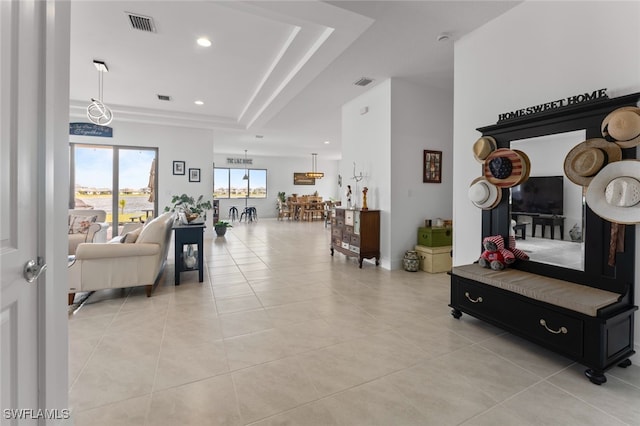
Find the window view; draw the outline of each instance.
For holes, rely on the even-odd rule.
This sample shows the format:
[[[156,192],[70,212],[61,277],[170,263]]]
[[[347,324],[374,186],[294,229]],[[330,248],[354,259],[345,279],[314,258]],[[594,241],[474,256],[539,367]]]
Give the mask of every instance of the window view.
[[[72,144],[71,179],[74,197],[73,208],[105,210],[114,236],[119,234],[117,225],[132,222],[144,222],[155,215],[156,149],[127,148],[123,147]]]
[[[267,173],[267,169],[242,169],[214,168],[214,198],[247,198],[263,198],[267,198],[267,184],[266,186]]]

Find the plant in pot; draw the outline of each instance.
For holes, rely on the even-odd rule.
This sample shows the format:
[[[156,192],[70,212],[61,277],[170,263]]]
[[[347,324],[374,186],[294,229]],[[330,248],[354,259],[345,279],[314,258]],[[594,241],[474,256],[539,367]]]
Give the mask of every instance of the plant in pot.
[[[227,228],[233,227],[232,226],[229,222],[225,221],[219,221],[214,224],[214,228],[217,235],[218,236],[223,236],[226,234]]]
[[[164,211],[173,211],[184,212],[188,222],[203,222],[207,219],[206,212],[212,209],[212,204],[210,200],[203,201],[204,196],[200,195],[197,199],[186,194],[180,195],[173,195],[171,200],[172,206],[166,206]]]

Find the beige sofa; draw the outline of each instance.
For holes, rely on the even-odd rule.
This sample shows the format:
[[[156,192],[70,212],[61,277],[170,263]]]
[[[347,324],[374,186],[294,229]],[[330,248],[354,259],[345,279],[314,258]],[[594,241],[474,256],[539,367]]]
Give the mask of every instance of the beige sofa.
[[[68,213],[68,254],[71,255],[75,254],[77,247],[80,243],[105,243],[107,240],[107,233],[109,225],[106,221],[106,213],[104,210],[82,209],[70,209]]]
[[[104,289],[140,286],[146,286],[146,292],[149,297],[163,271],[166,261],[171,238],[172,227],[174,219],[173,213],[167,212],[149,222],[139,230],[139,234],[136,238],[133,233],[114,239],[107,243],[81,243],[76,250],[75,261],[69,268],[69,304],[71,304],[76,292],[83,292]]]

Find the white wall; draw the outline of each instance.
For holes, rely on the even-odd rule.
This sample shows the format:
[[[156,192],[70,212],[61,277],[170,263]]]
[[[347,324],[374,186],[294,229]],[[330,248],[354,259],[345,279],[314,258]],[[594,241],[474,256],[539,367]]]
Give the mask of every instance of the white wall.
[[[158,147],[158,208],[161,213],[165,206],[169,206],[172,195],[179,195],[183,193],[196,197],[202,194],[206,197],[211,197],[212,192],[213,160],[213,134],[212,130],[168,126],[152,125],[118,121],[115,118],[112,124],[114,137],[110,138],[79,136],[70,136],[70,142],[78,143],[103,144],[125,146]],[[199,183],[188,181],[188,168],[201,168],[201,179]],[[185,161],[186,175],[173,175],[173,161]],[[212,226],[211,217],[208,214],[208,226]]]
[[[343,154],[340,171],[345,178],[343,187],[351,183],[355,199],[360,207],[362,200],[361,188],[368,186],[368,208],[381,210],[381,266],[387,269],[400,268],[405,251],[413,248],[417,241],[417,228],[424,225],[425,218],[450,218],[452,211],[452,101],[449,93],[412,84],[400,79],[389,79],[344,105],[342,111],[342,136]],[[423,153],[425,149],[444,151],[442,184],[422,183]],[[363,173],[366,177],[359,183],[357,194],[353,179],[353,161],[356,165],[356,174]],[[363,114],[364,107],[369,110]],[[347,203],[343,193],[342,200]]]
[[[338,184],[338,161],[323,159],[321,155],[317,157],[317,170],[324,173],[325,177],[321,179],[316,179],[316,185],[293,185],[293,173],[312,171],[312,154],[305,158],[295,157],[278,157],[254,156],[248,153],[247,157],[253,160],[249,168],[258,169],[267,169],[267,199],[248,199],[246,204],[256,206],[259,218],[273,218],[277,216],[276,205],[278,192],[285,192],[288,197],[293,193],[300,195],[310,195],[317,191],[319,196],[326,200],[331,198],[340,199],[340,194]],[[240,210],[245,205],[245,198],[241,199],[220,199],[220,209],[221,219],[227,219],[229,209],[233,204]],[[238,154],[228,154],[216,152],[213,157],[216,167],[229,168],[238,168],[245,169],[241,165],[227,164],[227,157],[238,158]]]
[[[392,99],[391,120],[391,199],[392,237],[390,251],[393,269],[400,267],[406,250],[413,249],[417,241],[417,228],[424,226],[425,219],[452,219],[453,131],[453,100],[450,92],[439,89],[426,88],[398,79],[392,79],[391,94]],[[424,149],[442,151],[442,183],[423,183],[423,153]]]
[[[481,233],[481,211],[472,207],[467,198],[467,186],[481,172],[471,153],[472,145],[480,135],[475,128],[496,123],[498,114],[607,87],[610,98],[640,91],[640,28],[638,21],[640,2],[525,2],[458,41],[455,47],[454,144],[453,210],[454,214],[454,266],[472,262],[479,256]],[[636,256],[640,255],[640,227],[636,226]],[[640,316],[636,320],[636,342],[640,342]],[[636,268],[636,282],[640,281],[640,268]]]

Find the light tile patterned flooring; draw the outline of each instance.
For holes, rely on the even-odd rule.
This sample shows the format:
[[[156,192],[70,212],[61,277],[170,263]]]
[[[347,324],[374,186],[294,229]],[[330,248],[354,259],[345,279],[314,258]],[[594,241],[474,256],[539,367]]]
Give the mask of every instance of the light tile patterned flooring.
[[[448,312],[449,280],[447,275],[384,270],[367,262],[361,270],[355,261],[338,253],[331,258],[328,248],[330,231],[321,223],[263,220],[256,223],[238,224],[223,238],[212,238],[210,229],[205,240],[205,283],[197,283],[197,272],[183,273],[180,287],[173,284],[173,258],[171,254],[164,278],[150,299],[141,288],[95,292],[81,309],[69,317],[70,347],[70,404],[75,425],[459,425],[640,425],[640,358],[628,369],[615,368],[608,372],[608,382],[602,386],[591,385],[583,375],[583,367],[466,315],[455,321]]]

